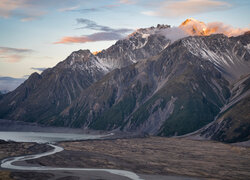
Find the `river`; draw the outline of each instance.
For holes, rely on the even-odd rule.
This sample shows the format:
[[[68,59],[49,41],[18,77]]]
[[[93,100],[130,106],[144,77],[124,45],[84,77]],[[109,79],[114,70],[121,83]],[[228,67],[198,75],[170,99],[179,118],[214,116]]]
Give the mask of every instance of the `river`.
[[[33,155],[28,155],[16,157],[10,157],[5,159],[1,161],[1,167],[3,168],[17,170],[40,171],[96,171],[102,171],[121,176],[126,177],[133,180],[142,180],[138,175],[132,172],[123,170],[111,169],[106,169],[84,168],[66,168],[62,167],[36,166],[26,166],[16,165],[15,162],[25,161],[28,160],[35,159],[54,154],[60,152],[64,150],[63,148],[52,143],[63,141],[81,140],[94,139],[99,139],[107,136],[111,136],[113,134],[99,135],[79,134],[57,133],[32,132],[0,132],[0,139],[13,141],[20,142],[28,142],[49,143],[53,150],[46,152]]]

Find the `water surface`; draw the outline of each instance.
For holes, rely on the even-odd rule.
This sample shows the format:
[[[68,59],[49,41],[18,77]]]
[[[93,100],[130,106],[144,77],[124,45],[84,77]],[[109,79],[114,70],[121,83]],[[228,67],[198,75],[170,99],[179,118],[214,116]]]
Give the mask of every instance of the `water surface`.
[[[113,135],[112,133],[108,134],[100,134],[96,135],[90,134],[83,134],[63,133],[57,133],[37,132],[5,132],[1,131],[0,134],[0,139],[7,141],[24,142],[29,142],[46,143],[50,143],[62,141],[70,141],[79,140],[96,139],[100,139],[100,138]]]
[[[17,157],[10,157],[5,159],[1,161],[1,167],[3,168],[17,170],[41,171],[51,171],[55,170],[60,171],[100,171],[107,172],[113,174],[122,176],[134,180],[142,180],[138,175],[132,172],[123,170],[111,169],[106,169],[84,168],[67,168],[61,167],[37,166],[33,166],[35,165],[29,166],[15,165],[15,162],[25,161],[28,160],[35,159],[51,155],[60,152],[64,150],[62,147],[50,144],[49,145],[54,149],[47,152],[37,154],[21,156]],[[7,140],[5,141],[26,142],[49,143],[57,142],[62,141],[84,140],[91,139],[98,139],[104,137],[113,135],[112,133],[110,134],[103,135],[81,134],[59,133],[32,132],[0,132],[0,139]]]
[[[62,147],[50,144],[51,147],[53,147],[53,150],[47,152],[34,155],[30,155],[15,157],[5,158],[7,159],[2,160],[1,165],[2,168],[12,169],[16,170],[20,170],[39,171],[64,171],[101,171],[106,172],[117,175],[121,176],[126,177],[133,180],[143,180],[136,174],[132,172],[124,170],[110,169],[105,169],[85,168],[68,168],[60,167],[38,166],[26,166],[14,165],[14,163],[20,161],[24,161],[28,160],[35,159],[47,156],[60,152],[64,150]]]

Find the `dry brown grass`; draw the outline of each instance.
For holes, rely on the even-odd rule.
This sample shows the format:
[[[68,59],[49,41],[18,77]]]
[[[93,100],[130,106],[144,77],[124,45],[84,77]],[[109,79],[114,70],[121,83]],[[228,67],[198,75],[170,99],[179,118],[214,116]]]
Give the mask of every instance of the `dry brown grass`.
[[[10,172],[8,171],[1,171],[0,169],[0,180],[12,180],[12,178],[10,178]]]
[[[157,175],[175,175],[190,176],[213,179],[250,179],[250,148],[234,146],[217,142],[209,141],[199,141],[187,139],[175,138],[151,137],[149,138],[121,139],[113,140],[94,140],[74,142],[63,142],[58,145],[65,147],[65,151],[46,157],[28,161],[31,163],[38,163],[46,166],[69,167],[100,168],[107,168],[129,170],[138,173]],[[17,143],[8,146],[0,145],[0,156],[5,157],[10,155],[28,153],[37,153],[40,151],[46,151],[46,148],[33,148],[28,144]],[[7,172],[0,171],[1,172],[0,177],[9,177]]]
[[[209,178],[226,179],[250,179],[250,148],[232,146],[232,145],[209,141],[198,141],[186,139],[174,138],[151,137],[151,138],[124,139],[112,140],[99,140],[76,142],[69,142],[61,143],[60,145],[70,152],[74,152],[71,158],[75,159],[75,165],[79,166],[90,167],[114,168],[131,170],[138,173],[157,174],[175,174],[192,176]]]

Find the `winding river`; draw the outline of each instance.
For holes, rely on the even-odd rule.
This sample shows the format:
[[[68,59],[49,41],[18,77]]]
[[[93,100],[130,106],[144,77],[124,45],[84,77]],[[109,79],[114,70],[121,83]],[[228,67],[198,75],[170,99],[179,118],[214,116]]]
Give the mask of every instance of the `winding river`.
[[[1,167],[4,168],[16,170],[40,171],[94,171],[100,171],[107,172],[112,174],[121,176],[126,177],[133,180],[143,180],[136,174],[132,172],[123,170],[110,169],[106,169],[84,168],[68,168],[60,167],[38,166],[27,166],[15,165],[15,162],[17,162],[35,159],[54,154],[60,152],[64,150],[63,148],[54,144],[51,144],[51,137],[52,137],[54,143],[55,141],[55,137],[59,136],[62,137],[64,133],[56,133],[57,135],[53,133],[49,133],[50,135],[49,137],[48,133],[32,133],[33,137],[29,137],[28,139],[35,139],[34,137],[41,137],[36,139],[40,142],[41,144],[41,140],[42,138],[42,143],[50,143],[49,145],[54,148],[53,149],[53,150],[46,152],[38,154],[32,155],[28,155],[16,157],[10,157],[5,159],[1,161]],[[109,136],[113,134],[103,135],[80,135],[78,134],[73,136],[73,140],[79,139],[83,140],[84,139],[97,139],[105,136]],[[15,138],[9,138],[12,137],[17,137],[17,136],[13,136],[13,134],[18,135],[18,132],[0,132],[0,137],[0,139],[6,139],[1,136],[1,134],[4,134],[4,137],[7,137],[8,140],[12,140]],[[66,138],[58,138],[56,142],[68,140],[72,140],[72,136],[66,136]],[[30,141],[24,141],[25,138],[21,138],[23,134],[23,132],[20,132],[18,141],[16,138],[16,141],[23,142],[32,142]],[[9,137],[8,136],[8,133],[13,133]],[[75,137],[77,136],[78,138]]]

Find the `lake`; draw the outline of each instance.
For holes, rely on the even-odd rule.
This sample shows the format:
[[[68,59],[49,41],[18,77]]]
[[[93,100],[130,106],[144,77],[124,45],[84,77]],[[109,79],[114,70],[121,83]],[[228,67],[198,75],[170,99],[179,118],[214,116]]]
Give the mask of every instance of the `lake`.
[[[0,134],[0,139],[7,141],[24,142],[29,142],[46,143],[50,143],[62,141],[70,141],[79,140],[96,139],[100,139],[100,138],[109,136],[113,135],[112,133],[108,134],[96,134],[98,135],[90,134],[80,134],[74,133],[76,134],[70,133],[58,133],[38,132],[8,132],[1,131]]]

